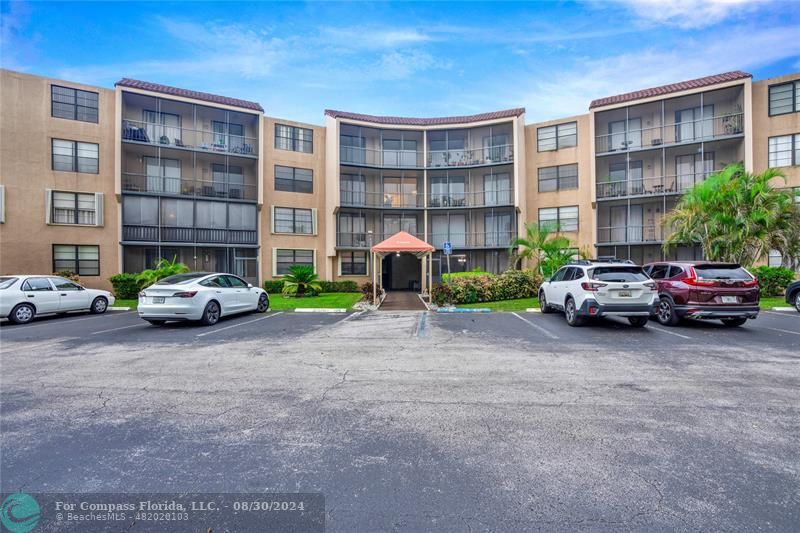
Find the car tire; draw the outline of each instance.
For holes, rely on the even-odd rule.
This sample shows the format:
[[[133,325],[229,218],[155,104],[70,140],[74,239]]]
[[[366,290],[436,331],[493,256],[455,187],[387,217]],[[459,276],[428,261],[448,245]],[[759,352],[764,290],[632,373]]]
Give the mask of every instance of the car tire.
[[[795,292],[795,307],[798,312],[800,312],[800,292],[799,290],[796,294]]]
[[[26,324],[32,321],[36,313],[35,308],[31,304],[23,303],[14,307],[8,317],[10,321],[16,324]]]
[[[108,307],[108,300],[101,296],[95,298],[92,303],[90,309],[90,314],[102,314],[106,312]]]
[[[267,294],[261,294],[259,298],[257,306],[256,311],[260,313],[266,313],[269,309],[269,300]]]
[[[539,304],[541,313],[546,314],[552,313],[553,311],[549,304],[547,302],[544,290],[539,292]]]
[[[677,326],[680,322],[680,318],[675,311],[672,300],[666,297],[662,297],[660,300],[658,309],[656,314],[656,318],[660,324],[667,326]]]
[[[577,327],[582,326],[584,322],[584,318],[578,315],[578,311],[577,310],[574,299],[570,297],[566,300],[565,307],[565,317],[568,324],[573,327]]]
[[[220,308],[217,302],[212,300],[207,304],[205,308],[201,319],[201,323],[205,325],[212,325],[216,324],[219,320],[220,316]]]
[[[167,321],[163,320],[156,320],[146,319],[146,321],[155,326],[160,326],[162,325]]]
[[[722,319],[721,321],[725,326],[730,327],[737,327],[743,325],[747,320],[747,318],[736,318]]]
[[[648,317],[641,317],[635,316],[633,317],[628,317],[628,322],[629,322],[631,326],[639,328],[642,327],[646,326],[648,322]]]

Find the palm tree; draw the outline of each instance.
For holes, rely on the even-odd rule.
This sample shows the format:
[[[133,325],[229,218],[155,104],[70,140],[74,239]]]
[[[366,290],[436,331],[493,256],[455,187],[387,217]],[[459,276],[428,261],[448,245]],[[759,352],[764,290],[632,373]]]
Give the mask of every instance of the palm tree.
[[[686,192],[672,212],[665,217],[665,226],[671,230],[663,245],[665,251],[678,244],[699,243],[705,257],[711,260],[734,262],[748,267],[767,255],[770,250],[777,250],[787,257],[796,257],[800,252],[800,213],[792,193],[775,187],[771,182],[784,177],[780,170],[769,169],[759,175],[746,172],[742,164],[732,164],[715,173]]]
[[[282,293],[286,295],[293,295],[297,297],[302,297],[307,293],[317,293],[321,291],[321,286],[318,279],[318,275],[314,271],[313,267],[304,265],[294,265],[289,268],[289,273],[283,276],[283,286]]]
[[[147,287],[164,278],[173,275],[189,272],[190,270],[188,266],[182,263],[177,262],[177,256],[174,256],[171,262],[165,259],[160,259],[155,268],[145,270],[136,276],[136,280],[140,287]]]
[[[551,225],[543,226],[535,223],[525,224],[526,236],[523,238],[518,238],[512,241],[509,251],[514,259],[514,266],[518,265],[522,259],[526,259],[532,262],[535,269],[545,277],[549,277],[556,270],[571,260],[574,253],[570,248],[570,240],[562,235],[554,234]],[[554,227],[555,231],[558,232],[558,227]]]

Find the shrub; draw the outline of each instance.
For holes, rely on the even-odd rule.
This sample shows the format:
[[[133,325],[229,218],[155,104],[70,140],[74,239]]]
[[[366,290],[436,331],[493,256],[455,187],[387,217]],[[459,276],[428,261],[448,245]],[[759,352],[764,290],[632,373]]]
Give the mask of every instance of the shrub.
[[[355,281],[349,280],[345,280],[343,281],[319,281],[321,292],[325,293],[338,292],[345,292],[352,293],[359,292],[359,286]]]
[[[190,271],[189,267],[183,263],[177,262],[177,257],[174,255],[172,262],[162,258],[153,269],[146,269],[136,276],[139,285],[144,288],[149,286],[164,278],[178,274],[186,273]]]
[[[373,282],[369,281],[364,283],[360,286],[360,291],[366,298],[370,298],[371,299],[373,295]]]
[[[56,272],[55,271],[54,275],[68,279],[76,283],[80,283],[80,279],[77,274],[68,270]]]
[[[442,280],[445,281],[460,277],[478,277],[483,276],[494,277],[494,274],[482,271],[476,268],[474,270],[466,272],[456,272],[448,274],[442,274]]]
[[[314,268],[310,266],[300,265],[294,265],[289,268],[289,273],[283,277],[283,285],[282,294],[298,297],[302,297],[308,295],[312,296],[318,294],[321,290],[318,274],[314,272]]]
[[[265,280],[263,283],[263,288],[267,293],[272,294],[278,294],[282,293],[283,285],[283,279],[278,279],[276,280]]]
[[[438,305],[443,305],[448,303],[461,304],[523,298],[536,296],[542,279],[539,274],[532,270],[510,270],[498,275],[489,274],[453,277],[446,282],[433,287],[432,294],[432,301]]]
[[[509,270],[496,277],[492,285],[492,300],[502,300],[524,298],[536,296],[542,280],[541,276],[534,270]]]
[[[119,273],[112,276],[109,279],[113,287],[113,291],[117,299],[137,299],[140,288],[140,285],[137,279],[137,275],[129,273]]]
[[[795,273],[790,269],[783,267],[759,266],[751,272],[757,277],[762,296],[780,296],[784,294],[785,289],[795,278]]]

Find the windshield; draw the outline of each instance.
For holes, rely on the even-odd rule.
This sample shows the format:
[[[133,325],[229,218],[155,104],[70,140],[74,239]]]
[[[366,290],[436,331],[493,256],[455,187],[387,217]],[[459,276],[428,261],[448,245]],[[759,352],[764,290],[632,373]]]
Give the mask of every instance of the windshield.
[[[162,285],[185,284],[189,283],[193,281],[204,277],[208,275],[208,273],[187,273],[183,274],[178,274],[166,277],[158,281],[155,285]]]
[[[0,290],[9,288],[10,287],[16,282],[18,278],[12,277],[0,277]]]
[[[598,267],[592,270],[592,279],[610,282],[639,282],[649,280],[648,276],[644,273],[641,267],[627,266],[629,267]]]
[[[714,280],[750,280],[753,278],[742,267],[736,264],[728,265],[696,265],[694,269],[699,279]]]

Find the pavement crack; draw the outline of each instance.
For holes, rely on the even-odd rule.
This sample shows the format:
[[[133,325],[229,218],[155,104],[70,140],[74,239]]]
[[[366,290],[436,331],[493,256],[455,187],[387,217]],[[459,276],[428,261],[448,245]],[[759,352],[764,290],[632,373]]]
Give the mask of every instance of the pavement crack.
[[[340,381],[329,387],[325,389],[322,395],[321,400],[322,401],[326,400],[327,394],[333,390],[340,387],[345,383],[349,370],[345,370],[342,376]]]

